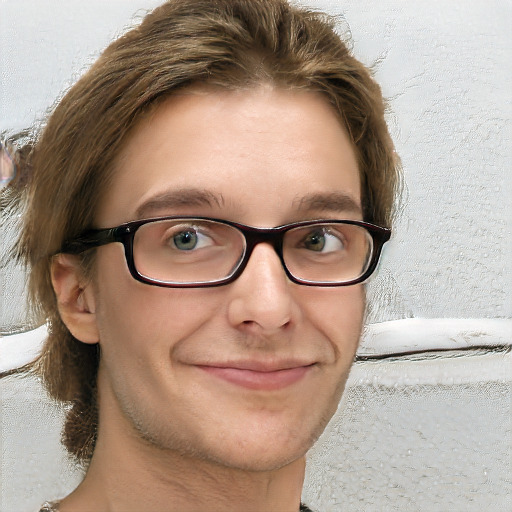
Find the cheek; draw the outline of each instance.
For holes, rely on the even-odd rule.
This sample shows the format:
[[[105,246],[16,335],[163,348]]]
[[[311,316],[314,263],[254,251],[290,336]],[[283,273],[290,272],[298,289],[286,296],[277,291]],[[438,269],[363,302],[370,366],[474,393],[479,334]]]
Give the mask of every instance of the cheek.
[[[131,345],[131,352],[141,354],[146,351],[148,346],[159,352],[164,351],[168,352],[173,345],[190,335],[215,314],[215,303],[204,290],[193,290],[157,287],[138,282],[130,274],[125,261],[122,247],[118,244],[112,244],[99,254],[97,260],[96,286],[97,292],[97,318],[102,348],[107,344],[114,346],[120,343],[125,347]]]
[[[334,350],[343,360],[346,355],[351,361],[356,349],[360,338],[365,308],[365,293],[363,284],[354,286],[334,288],[313,288],[301,290],[304,294],[312,291],[307,298],[302,298],[303,309],[307,317],[314,327],[328,339]]]

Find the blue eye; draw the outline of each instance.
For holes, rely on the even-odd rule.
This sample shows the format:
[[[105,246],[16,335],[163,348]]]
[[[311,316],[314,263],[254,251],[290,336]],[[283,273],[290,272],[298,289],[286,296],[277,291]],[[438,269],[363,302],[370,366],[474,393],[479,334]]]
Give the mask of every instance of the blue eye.
[[[183,250],[191,250],[195,248],[197,244],[197,234],[191,230],[181,232],[173,237],[174,244],[178,249]]]
[[[344,245],[338,236],[324,229],[318,230],[311,233],[306,236],[303,242],[305,248],[312,251],[325,253],[337,251],[344,249]]]
[[[178,249],[182,251],[188,251],[201,248],[206,246],[211,245],[211,238],[201,233],[195,228],[189,228],[179,232],[172,237],[173,245]]]

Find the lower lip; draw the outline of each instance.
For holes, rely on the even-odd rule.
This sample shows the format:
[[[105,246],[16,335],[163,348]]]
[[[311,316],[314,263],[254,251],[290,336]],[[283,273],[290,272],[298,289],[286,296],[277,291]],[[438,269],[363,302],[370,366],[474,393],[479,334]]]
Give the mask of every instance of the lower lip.
[[[265,391],[278,390],[289,386],[299,381],[311,370],[312,366],[299,367],[268,372],[255,371],[251,370],[231,368],[200,366],[202,370],[214,376],[239,386],[253,390],[261,390]]]

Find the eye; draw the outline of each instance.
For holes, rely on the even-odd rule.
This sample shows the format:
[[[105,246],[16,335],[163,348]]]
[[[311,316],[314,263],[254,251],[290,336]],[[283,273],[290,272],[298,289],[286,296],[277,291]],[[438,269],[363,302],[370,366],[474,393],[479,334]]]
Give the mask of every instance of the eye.
[[[212,239],[208,236],[202,233],[192,226],[173,235],[169,242],[177,249],[181,251],[188,251],[201,248],[212,245]]]
[[[333,233],[325,229],[319,229],[307,235],[303,242],[305,248],[312,251],[326,253],[344,250],[344,244],[340,237]]]

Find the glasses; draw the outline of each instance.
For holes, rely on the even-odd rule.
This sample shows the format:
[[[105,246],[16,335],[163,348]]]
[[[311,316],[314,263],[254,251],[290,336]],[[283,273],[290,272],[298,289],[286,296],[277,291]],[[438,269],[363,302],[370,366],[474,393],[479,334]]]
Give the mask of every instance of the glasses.
[[[114,228],[91,230],[64,244],[61,253],[79,254],[92,248],[116,242],[123,243],[128,269],[135,280],[148,284],[165,287],[208,287],[224,285],[232,282],[239,277],[244,270],[256,245],[262,243],[270,244],[275,250],[289,279],[297,284],[313,286],[345,286],[357,284],[367,279],[376,268],[383,245],[390,238],[391,230],[362,221],[344,220],[325,220],[303,221],[272,228],[257,228],[223,220],[201,217],[162,217],[126,223]]]

